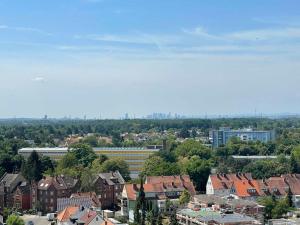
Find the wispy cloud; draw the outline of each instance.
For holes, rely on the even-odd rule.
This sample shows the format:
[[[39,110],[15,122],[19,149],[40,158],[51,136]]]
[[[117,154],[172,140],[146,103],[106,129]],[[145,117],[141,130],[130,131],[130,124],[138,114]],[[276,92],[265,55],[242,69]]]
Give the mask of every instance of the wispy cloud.
[[[49,36],[53,35],[53,34],[40,29],[29,27],[19,27],[4,25],[0,25],[0,30],[10,30],[22,32],[28,32],[37,33],[43,35]]]
[[[31,80],[34,82],[41,83],[47,82],[46,81],[45,77],[39,76],[35,77]]]
[[[192,29],[185,29],[181,30],[186,34],[195,36],[208,39],[212,39],[217,40],[221,39],[221,37],[216,35],[210,34],[205,28],[198,26],[200,27],[196,27]]]
[[[300,37],[300,28],[298,27],[288,27],[286,28],[272,28],[264,29],[250,30],[234,32],[229,34],[224,35],[228,39],[242,40],[249,41],[257,41],[274,40],[299,39]]]
[[[155,34],[135,33],[137,34],[125,35],[104,34],[102,35],[94,34],[86,35],[82,36],[80,35],[73,36],[77,39],[87,39],[96,41],[111,42],[115,42],[133,44],[156,44],[160,45],[167,44],[172,44],[177,43],[179,42],[181,37],[176,35],[159,35]]]

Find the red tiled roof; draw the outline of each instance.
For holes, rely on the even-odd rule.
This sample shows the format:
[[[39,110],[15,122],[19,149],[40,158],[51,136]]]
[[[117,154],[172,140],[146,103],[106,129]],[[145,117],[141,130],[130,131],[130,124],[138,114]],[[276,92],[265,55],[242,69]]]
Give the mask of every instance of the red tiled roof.
[[[90,210],[86,212],[80,219],[80,221],[84,222],[86,224],[84,225],[88,225],[97,215],[97,212],[95,211],[90,211]]]
[[[79,207],[77,206],[70,206],[66,208],[62,211],[58,213],[57,220],[61,222],[64,222],[69,221],[70,216],[74,215],[79,209]]]
[[[144,189],[145,193],[150,192],[156,193],[156,197],[161,199],[166,198],[165,192],[175,191],[179,191],[180,192],[184,190],[184,189],[188,190],[191,195],[195,195],[196,193],[194,186],[189,177],[190,176],[184,175],[186,176],[167,176],[147,177],[146,182],[146,184],[144,184]],[[136,194],[139,190],[140,185],[130,184],[126,184],[125,187],[126,193],[127,191],[127,196],[129,200],[135,200],[136,198]]]
[[[287,194],[290,187],[292,194],[296,195],[300,194],[300,174],[289,174],[283,175],[279,177],[271,177],[265,180],[258,180],[252,179],[251,174],[217,174],[210,176],[212,185],[215,190],[230,189],[234,187],[235,191],[235,195],[240,197],[261,196],[269,195],[273,194],[283,196]]]

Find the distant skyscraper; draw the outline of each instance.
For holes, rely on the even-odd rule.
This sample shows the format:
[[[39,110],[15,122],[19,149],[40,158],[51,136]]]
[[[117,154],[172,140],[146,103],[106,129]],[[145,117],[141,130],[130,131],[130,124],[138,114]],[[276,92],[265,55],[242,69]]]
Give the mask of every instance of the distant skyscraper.
[[[247,129],[233,130],[232,129],[223,127],[218,130],[214,130],[210,131],[210,139],[212,143],[212,147],[214,148],[218,147],[222,145],[226,145],[229,140],[233,137],[236,137],[243,141],[256,141],[267,142],[275,140],[275,132],[274,130],[268,131],[255,131],[251,129]]]
[[[125,120],[129,119],[129,117],[128,113],[125,113],[124,119],[127,119]]]

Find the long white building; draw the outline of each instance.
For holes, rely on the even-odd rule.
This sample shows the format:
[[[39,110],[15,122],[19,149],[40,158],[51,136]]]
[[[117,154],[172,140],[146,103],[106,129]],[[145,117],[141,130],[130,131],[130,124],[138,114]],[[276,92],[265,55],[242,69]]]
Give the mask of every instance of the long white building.
[[[128,166],[129,166],[130,174],[132,178],[137,178],[143,167],[145,160],[151,155],[161,150],[161,146],[151,146],[147,147],[103,147],[93,148],[97,155],[105,155],[109,158],[120,158],[127,162]],[[66,154],[71,150],[66,147],[55,147],[53,148],[23,148],[18,151],[18,153],[26,158],[34,151],[43,156],[47,156],[54,160],[59,160]]]

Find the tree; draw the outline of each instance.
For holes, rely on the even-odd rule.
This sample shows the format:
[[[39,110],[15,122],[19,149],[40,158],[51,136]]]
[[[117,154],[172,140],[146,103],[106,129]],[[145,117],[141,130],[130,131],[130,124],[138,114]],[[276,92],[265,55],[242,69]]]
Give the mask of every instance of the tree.
[[[145,161],[142,173],[143,175],[152,176],[157,176],[166,175],[164,176],[171,175],[176,175],[180,173],[180,170],[177,164],[175,163],[166,162],[164,159],[159,156],[155,156],[157,155],[153,156],[152,156]]]
[[[146,202],[144,189],[143,184],[143,178],[142,176],[140,183],[140,187],[138,195],[138,200],[141,210],[141,225],[145,225],[146,219]]]
[[[111,158],[113,159],[109,159],[104,162],[103,163],[100,168],[100,172],[110,172],[119,171],[122,176],[125,180],[125,181],[129,181],[130,180],[130,176],[128,164],[122,159],[120,158]]]
[[[205,191],[206,185],[207,180],[210,173],[211,169],[209,162],[207,160],[203,160],[198,156],[192,156],[186,163],[186,165],[183,165],[182,170],[183,173],[187,173],[193,181],[196,187],[196,190],[201,191]]]
[[[163,225],[163,221],[161,220],[163,220],[162,215],[163,214],[159,213],[157,219],[157,225]]]
[[[92,166],[91,167],[93,172],[96,173],[100,173],[100,172],[102,169],[102,165],[107,159],[108,161],[108,157],[105,155],[100,155],[99,157],[95,159],[92,163]]]
[[[288,192],[286,197],[286,201],[289,207],[293,207],[294,203],[293,205],[293,194],[290,188],[289,187]]]
[[[178,225],[177,219],[176,216],[176,211],[175,207],[172,211],[170,218],[170,225]]]
[[[272,218],[276,219],[281,218],[282,218],[282,216],[288,212],[289,208],[289,207],[286,200],[284,199],[280,199],[282,200],[277,201],[274,208],[273,207],[272,214]]]
[[[85,167],[90,166],[93,161],[97,158],[97,156],[93,149],[89,145],[85,144],[77,143],[79,144],[72,145],[70,149],[72,154],[74,154],[75,158],[78,160],[79,164],[83,165]]]
[[[189,192],[185,189],[182,193],[180,197],[179,198],[179,203],[182,205],[189,203],[191,196]]]
[[[42,168],[43,172],[45,172],[49,174],[50,175],[52,175],[54,173],[54,169],[55,165],[54,164],[50,158],[51,157],[46,156],[42,156],[41,160]]]
[[[7,225],[25,225],[25,222],[18,216],[14,214],[10,214],[12,215],[8,216],[8,218],[6,222]]]
[[[82,172],[81,173],[80,179],[81,183],[81,191],[84,192],[89,192],[94,191],[94,179],[95,177],[91,170],[87,168],[84,168]]]
[[[297,173],[298,171],[298,164],[295,157],[293,153],[292,152],[290,159],[290,165],[291,169],[290,167],[291,173]]]
[[[180,156],[185,157],[189,157],[197,155],[198,156],[202,159],[210,159],[212,151],[208,147],[204,146],[201,142],[194,140],[186,140],[175,149],[175,154],[178,158]]]
[[[190,136],[189,130],[186,128],[182,128],[178,134],[179,137],[182,138],[189,138]]]
[[[22,169],[22,173],[25,178],[30,181],[38,181],[42,179],[43,175],[43,167],[42,162],[37,152],[35,151],[33,151],[30,155],[26,162],[23,164]]]

